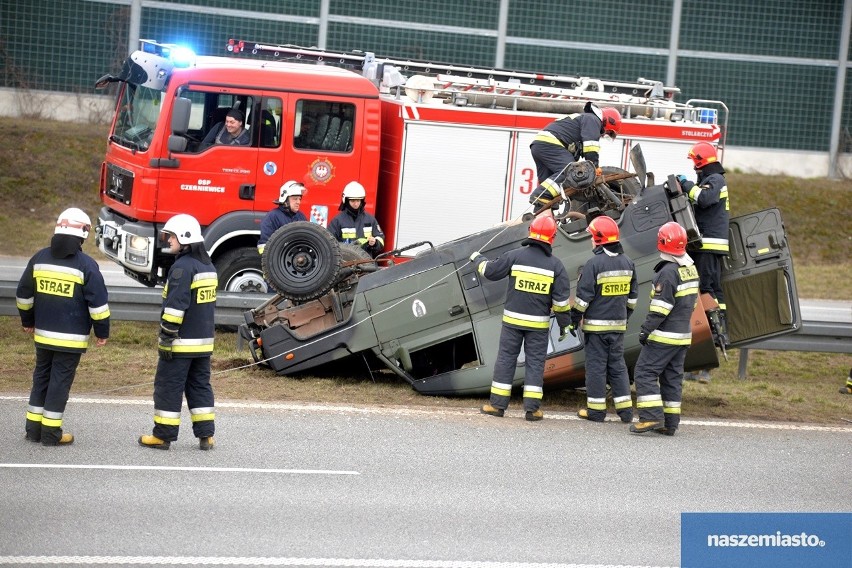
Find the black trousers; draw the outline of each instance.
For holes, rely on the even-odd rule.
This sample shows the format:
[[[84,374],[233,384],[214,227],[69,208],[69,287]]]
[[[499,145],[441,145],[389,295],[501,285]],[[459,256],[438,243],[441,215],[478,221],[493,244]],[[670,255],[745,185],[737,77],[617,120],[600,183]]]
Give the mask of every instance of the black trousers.
[[[153,435],[165,441],[176,441],[178,437],[183,396],[185,395],[192,419],[193,434],[198,438],[213,436],[215,430],[214,417],[214,396],[210,380],[211,360],[209,356],[193,358],[182,358],[176,357],[169,361],[159,359],[155,380],[153,400],[155,409]]]
[[[58,441],[62,435],[62,417],[69,397],[70,391],[82,353],[57,351],[36,346],[36,359],[25,429],[30,439],[50,442]]]
[[[665,428],[676,429],[680,423],[683,379],[683,367],[688,345],[667,345],[650,340],[647,345],[643,346],[634,369],[634,379],[639,417],[640,422],[651,421],[664,421]]]
[[[716,300],[722,310],[726,310],[724,298],[724,294],[721,283],[721,264],[722,256],[718,254],[707,252],[691,252],[690,255],[692,256],[699,274],[699,286],[702,293],[710,293]]]
[[[512,384],[521,348],[523,345],[525,356],[525,372],[523,398],[525,411],[534,412],[540,408],[543,395],[543,375],[548,343],[549,329],[535,330],[524,330],[504,325],[502,327],[498,353],[494,364],[493,379],[489,403],[496,408],[505,409],[509,406]]]

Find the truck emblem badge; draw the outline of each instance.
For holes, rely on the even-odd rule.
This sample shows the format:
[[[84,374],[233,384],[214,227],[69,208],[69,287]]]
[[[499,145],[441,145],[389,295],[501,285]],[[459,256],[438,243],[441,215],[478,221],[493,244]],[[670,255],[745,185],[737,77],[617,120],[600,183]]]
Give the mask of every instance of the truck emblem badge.
[[[309,221],[316,224],[320,225],[325,228],[327,227],[328,213],[328,206],[322,205],[312,205],[310,212]]]
[[[317,158],[311,165],[310,175],[313,180],[318,183],[326,183],[334,176],[334,166],[327,160],[323,158]]]
[[[274,175],[277,171],[277,166],[274,161],[269,161],[264,164],[263,169],[264,173],[268,176]]]
[[[412,304],[412,309],[413,315],[417,318],[423,317],[427,314],[425,305],[420,299],[415,299]]]

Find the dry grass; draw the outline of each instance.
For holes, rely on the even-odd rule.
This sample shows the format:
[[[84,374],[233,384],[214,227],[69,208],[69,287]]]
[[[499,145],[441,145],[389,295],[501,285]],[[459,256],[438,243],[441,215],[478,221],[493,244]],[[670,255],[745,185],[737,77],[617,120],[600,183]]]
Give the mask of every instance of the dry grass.
[[[734,351],[730,361],[714,372],[711,385],[686,382],[684,389],[684,417],[769,420],[829,424],[845,424],[842,419],[852,419],[852,397],[838,394],[851,363],[848,355],[754,351],[749,353],[748,379],[740,380],[737,376],[739,351]],[[281,402],[350,404],[354,405],[476,409],[485,398],[433,397],[420,395],[394,375],[383,371],[369,372],[355,361],[356,372],[343,375],[291,377],[277,376],[270,369],[254,366],[248,350],[239,350],[234,334],[219,333],[216,339],[212,382],[218,399]],[[114,322],[110,340],[104,348],[93,347],[82,357],[72,393],[76,396],[151,396],[157,360],[155,323]],[[8,338],[0,359],[0,394],[26,394],[29,388],[34,354],[31,337],[21,332],[17,317],[0,317],[0,334]],[[543,406],[546,411],[572,412],[585,404],[584,394],[578,390],[546,393]],[[520,409],[521,400],[516,397],[512,404]]]
[[[0,136],[15,143],[0,146],[0,192],[5,206],[0,211],[0,231],[3,235],[4,254],[29,257],[34,251],[48,243],[56,214],[67,206],[79,206],[94,215],[100,206],[97,193],[99,170],[105,146],[106,127],[43,121],[22,122],[0,117]],[[837,394],[852,364],[850,356],[816,353],[751,352],[747,380],[737,379],[738,352],[734,351],[731,360],[714,373],[712,385],[685,384],[684,417],[751,418],[837,424],[842,418],[852,419],[852,398]],[[727,176],[732,196],[733,215],[775,206],[783,211],[794,259],[800,298],[847,299],[852,297],[852,233],[849,229],[849,213],[852,209],[852,181],[810,180],[731,173]],[[237,350],[234,334],[219,334],[216,345],[213,384],[219,399],[476,408],[481,399],[420,396],[393,375],[382,372],[292,378],[277,376],[268,369],[252,366],[249,352]],[[73,391],[73,395],[150,396],[156,364],[156,324],[114,322],[112,336],[106,348],[91,348],[81,361]],[[18,318],[0,316],[0,334],[7,339],[0,357],[0,393],[25,394],[29,389],[33,360],[32,340],[20,331]],[[572,412],[584,404],[583,394],[574,390],[546,394],[544,409]],[[96,258],[100,256],[89,238],[85,250]]]

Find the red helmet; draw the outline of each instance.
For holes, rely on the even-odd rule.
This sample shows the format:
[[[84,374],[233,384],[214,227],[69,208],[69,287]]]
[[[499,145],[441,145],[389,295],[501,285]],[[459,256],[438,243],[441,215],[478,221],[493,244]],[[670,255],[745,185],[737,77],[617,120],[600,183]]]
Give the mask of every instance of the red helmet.
[[[694,167],[698,169],[702,168],[711,163],[719,161],[718,160],[717,152],[715,147],[709,143],[705,142],[698,142],[689,151],[688,156],[694,163]]]
[[[620,131],[622,123],[622,118],[620,113],[615,108],[609,107],[602,108],[602,129],[601,131],[603,135],[608,135],[614,138]]]
[[[617,224],[612,218],[605,216],[599,216],[592,220],[587,229],[592,236],[594,245],[600,245],[612,243],[617,243],[619,240],[619,229]]]
[[[676,256],[681,256],[686,252],[687,240],[687,234],[685,229],[677,223],[672,221],[661,226],[658,232],[658,242],[657,247],[660,252],[667,253]]]
[[[549,244],[553,243],[557,227],[556,222],[550,215],[540,215],[533,220],[529,228],[529,238]]]

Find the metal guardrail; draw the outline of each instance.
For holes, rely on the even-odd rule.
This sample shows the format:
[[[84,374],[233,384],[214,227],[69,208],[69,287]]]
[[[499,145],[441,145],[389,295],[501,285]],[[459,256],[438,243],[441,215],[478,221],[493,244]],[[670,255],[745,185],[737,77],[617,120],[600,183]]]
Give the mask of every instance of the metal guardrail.
[[[741,379],[746,377],[748,353],[752,349],[809,352],[852,353],[852,302],[832,302],[828,310],[821,301],[801,300],[800,307],[803,317],[802,327],[796,332],[756,342],[740,348],[739,375]],[[158,321],[162,302],[162,288],[152,288],[109,286],[109,301],[112,318],[116,320],[135,321]],[[215,322],[220,325],[239,325],[245,322],[244,312],[258,306],[273,295],[269,294],[254,294],[218,291],[217,296]],[[11,316],[19,315],[15,303],[15,293],[17,282],[0,281],[0,315]]]
[[[109,286],[109,302],[112,319],[128,321],[159,321],[162,301],[162,288],[124,287]],[[215,323],[221,325],[238,325],[245,323],[244,312],[257,307],[273,295],[269,294],[255,294],[218,291],[216,303]],[[0,281],[0,315],[15,316],[19,313],[15,304],[15,293],[18,282]]]

